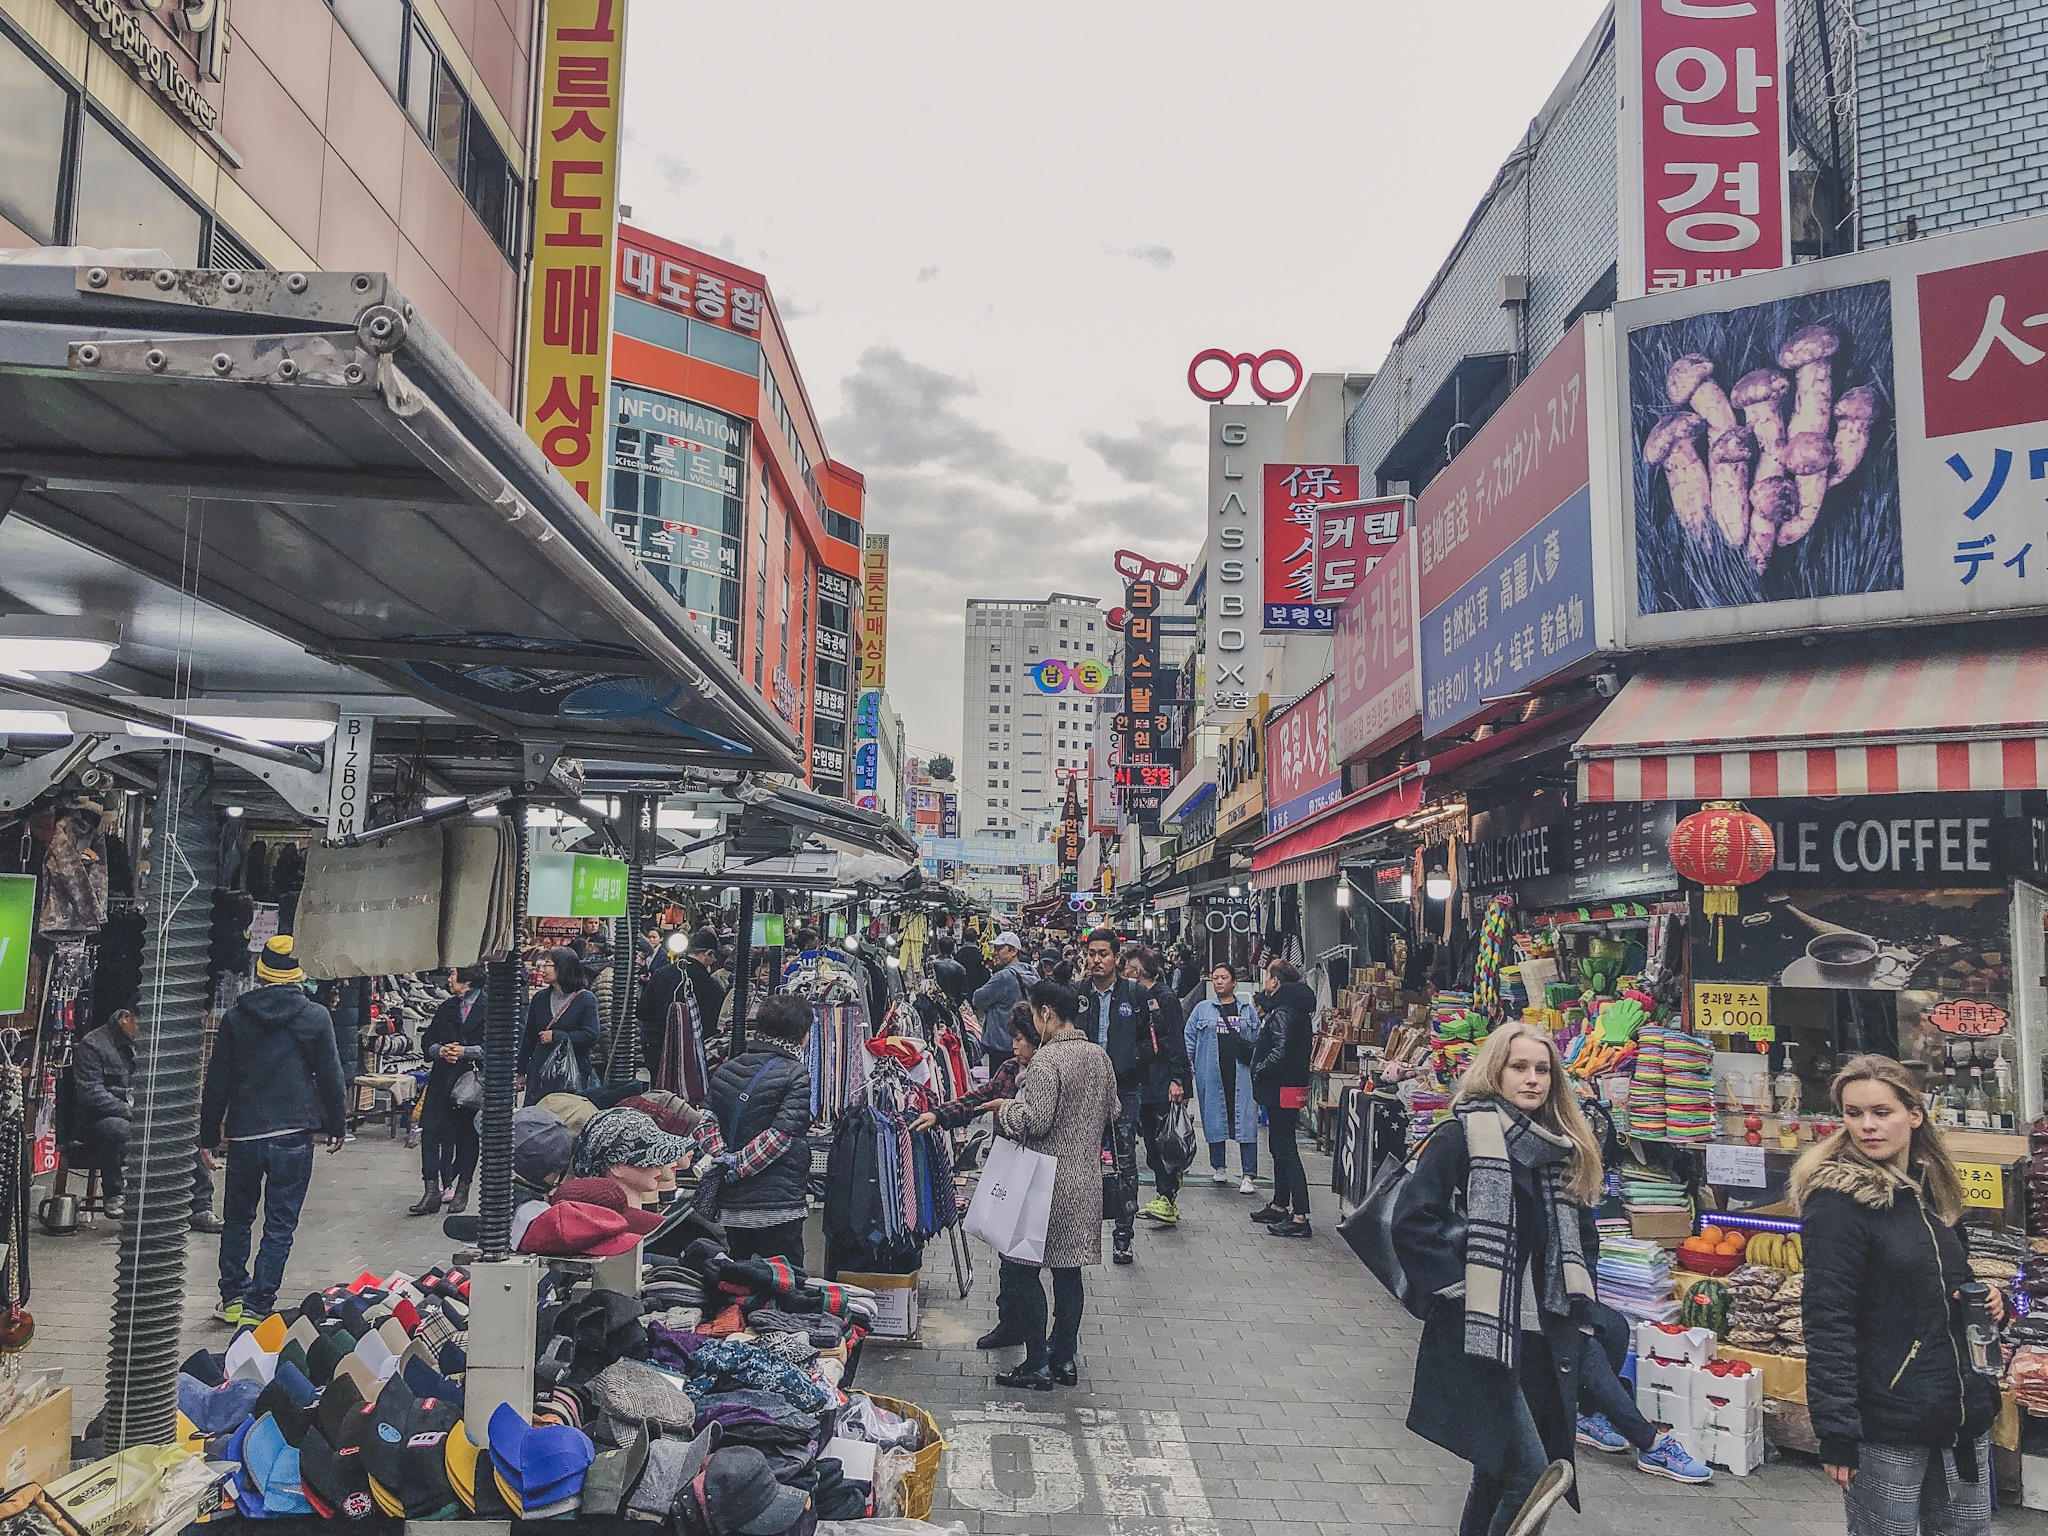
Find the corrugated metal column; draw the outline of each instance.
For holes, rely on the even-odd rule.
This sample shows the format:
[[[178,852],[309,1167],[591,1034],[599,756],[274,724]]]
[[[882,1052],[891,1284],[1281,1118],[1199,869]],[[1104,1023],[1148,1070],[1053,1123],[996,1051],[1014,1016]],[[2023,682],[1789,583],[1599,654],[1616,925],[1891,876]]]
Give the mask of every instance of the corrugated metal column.
[[[141,1031],[136,1046],[131,1138],[126,1169],[126,1201],[118,1252],[108,1369],[104,1443],[107,1451],[174,1440],[181,1330],[205,1029],[212,888],[216,885],[219,834],[212,792],[212,761],[175,747],[163,758],[152,824],[149,917],[143,936]]]
[[[526,800],[516,794],[502,809],[513,830],[515,853],[511,952],[506,958],[491,963],[485,1045],[485,1091],[480,1142],[479,1248],[487,1259],[502,1259],[511,1252],[512,1188],[512,1124],[526,997],[525,973],[522,950],[529,870],[529,844]]]

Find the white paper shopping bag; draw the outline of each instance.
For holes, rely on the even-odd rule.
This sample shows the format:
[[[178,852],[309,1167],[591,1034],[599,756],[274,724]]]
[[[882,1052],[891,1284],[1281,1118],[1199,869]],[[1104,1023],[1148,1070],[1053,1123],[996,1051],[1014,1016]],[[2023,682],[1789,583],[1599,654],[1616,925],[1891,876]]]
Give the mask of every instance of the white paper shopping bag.
[[[988,1243],[998,1254],[1025,1262],[1037,1262],[1043,1251],[1056,1160],[1004,1138],[995,1139],[965,1219],[966,1231]],[[1027,1258],[1023,1250],[1035,1243],[1037,1257]]]

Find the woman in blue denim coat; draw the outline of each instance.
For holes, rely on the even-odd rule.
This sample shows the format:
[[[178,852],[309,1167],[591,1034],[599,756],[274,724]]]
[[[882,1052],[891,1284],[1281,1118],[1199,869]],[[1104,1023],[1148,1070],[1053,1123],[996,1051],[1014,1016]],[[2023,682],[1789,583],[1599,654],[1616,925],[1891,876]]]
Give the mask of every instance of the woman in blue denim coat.
[[[1236,997],[1237,980],[1229,965],[1218,965],[1211,974],[1213,996],[1198,1003],[1188,1017],[1185,1034],[1187,1052],[1191,1062],[1212,1169],[1213,1183],[1227,1184],[1227,1143],[1234,1140],[1240,1145],[1241,1194],[1255,1193],[1257,1170],[1257,1114],[1250,1069],[1251,1045],[1259,1030],[1259,1017],[1249,1002]]]

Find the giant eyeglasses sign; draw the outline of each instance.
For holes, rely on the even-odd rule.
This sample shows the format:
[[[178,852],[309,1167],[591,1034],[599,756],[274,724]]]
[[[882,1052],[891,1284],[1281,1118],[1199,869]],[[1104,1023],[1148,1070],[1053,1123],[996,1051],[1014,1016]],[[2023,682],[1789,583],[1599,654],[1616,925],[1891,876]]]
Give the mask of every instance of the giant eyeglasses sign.
[[[1108,666],[1100,659],[1090,658],[1071,663],[1057,658],[1049,658],[1033,665],[1029,670],[1032,680],[1041,693],[1051,695],[1071,690],[1085,694],[1100,694],[1107,686],[1111,676]]]

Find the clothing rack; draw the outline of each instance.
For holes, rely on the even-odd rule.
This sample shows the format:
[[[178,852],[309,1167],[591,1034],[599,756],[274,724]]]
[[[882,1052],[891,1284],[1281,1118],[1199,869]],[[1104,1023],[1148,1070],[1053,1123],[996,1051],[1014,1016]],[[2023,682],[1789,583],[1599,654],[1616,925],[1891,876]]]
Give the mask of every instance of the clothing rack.
[[[871,1072],[871,1058],[864,1047],[871,1034],[865,1005],[858,1000],[812,1002],[814,1025],[804,1051],[811,1078],[811,1110],[813,1121],[834,1122],[849,1104],[856,1102]]]

